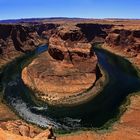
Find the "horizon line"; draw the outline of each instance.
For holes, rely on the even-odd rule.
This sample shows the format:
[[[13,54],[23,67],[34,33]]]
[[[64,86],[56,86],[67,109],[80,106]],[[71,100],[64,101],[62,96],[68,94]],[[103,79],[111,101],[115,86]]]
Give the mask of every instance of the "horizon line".
[[[127,18],[123,17],[125,18],[114,17],[110,17],[106,18],[107,17],[103,18],[99,18],[85,17],[59,17],[55,16],[57,17],[53,16],[55,17],[30,17],[16,18],[1,19],[0,20],[0,21],[13,20],[21,20],[36,19],[65,19],[63,18],[68,19],[82,19],[97,20],[112,20],[110,19],[117,20],[118,18],[118,20],[122,19],[120,20],[140,20],[140,18]]]

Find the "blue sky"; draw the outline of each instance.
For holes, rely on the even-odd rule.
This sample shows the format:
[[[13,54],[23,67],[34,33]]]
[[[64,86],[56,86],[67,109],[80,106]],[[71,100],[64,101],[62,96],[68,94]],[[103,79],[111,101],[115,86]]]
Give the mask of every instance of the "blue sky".
[[[0,19],[13,19],[22,18],[43,17],[73,17],[92,18],[139,18],[140,20],[140,0],[0,0]]]

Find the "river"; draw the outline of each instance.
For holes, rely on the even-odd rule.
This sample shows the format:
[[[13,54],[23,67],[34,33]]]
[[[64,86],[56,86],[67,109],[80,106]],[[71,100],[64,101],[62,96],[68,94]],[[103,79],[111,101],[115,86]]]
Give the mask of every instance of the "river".
[[[22,69],[26,66],[35,58],[41,53],[47,50],[48,46],[39,46],[35,51],[15,60],[6,66],[4,70],[2,75],[3,93],[4,99],[9,106],[22,118],[28,122],[32,123],[45,128],[49,125],[55,126],[53,127],[58,130],[63,130],[67,132],[73,130],[89,129],[96,128],[100,128],[107,125],[105,124],[111,124],[107,122],[109,122],[117,120],[119,115],[123,110],[120,109],[120,106],[125,103],[124,101],[129,94],[140,91],[140,79],[137,72],[134,68],[132,64],[123,58],[116,55],[110,53],[98,47],[94,49],[95,52],[98,58],[98,62],[99,64],[107,74],[108,79],[108,83],[104,88],[96,97],[89,101],[80,105],[73,107],[51,107],[46,104],[40,105],[35,103],[31,96],[31,90],[25,86],[21,78],[21,73]]]

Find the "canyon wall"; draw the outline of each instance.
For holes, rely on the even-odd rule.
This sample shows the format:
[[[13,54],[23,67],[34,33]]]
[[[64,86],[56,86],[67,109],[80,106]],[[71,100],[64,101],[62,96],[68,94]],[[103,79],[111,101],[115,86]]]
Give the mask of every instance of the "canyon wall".
[[[112,52],[122,56],[129,59],[129,61],[133,63],[135,65],[140,69],[140,26],[138,25],[132,26],[128,25],[130,26],[121,25],[123,26],[114,26],[108,34],[108,35],[105,40],[105,44],[104,42],[103,47],[104,48]]]
[[[74,33],[70,38],[69,34],[72,23],[68,24],[54,23],[34,23],[12,24],[1,24],[0,27],[0,63],[10,60],[14,58],[20,54],[33,50],[39,45],[46,44],[48,44],[49,38],[57,32],[58,32],[58,28],[57,27],[61,26],[61,27],[66,25],[70,26],[68,27],[64,36],[63,33],[60,33],[62,37],[63,40],[68,41],[69,37],[73,42],[76,38],[78,42],[78,40],[83,40],[88,43],[92,44],[99,43],[103,43],[106,48],[106,46],[109,48],[113,50],[114,49],[123,51],[127,56],[139,58],[140,44],[140,28],[139,24],[135,24],[133,25],[126,23],[125,24],[120,22],[119,24],[113,23],[104,24],[102,23],[73,23],[75,27],[76,28],[80,28],[80,34],[75,36],[74,37]]]
[[[21,54],[26,53],[33,50],[38,46],[43,44],[47,44],[49,36],[55,31],[54,29],[60,25],[48,24],[31,24],[33,25],[27,24],[17,24],[19,25],[13,24],[14,25],[6,24],[1,24],[0,27],[0,65],[2,65],[10,61],[16,57],[20,56]]]

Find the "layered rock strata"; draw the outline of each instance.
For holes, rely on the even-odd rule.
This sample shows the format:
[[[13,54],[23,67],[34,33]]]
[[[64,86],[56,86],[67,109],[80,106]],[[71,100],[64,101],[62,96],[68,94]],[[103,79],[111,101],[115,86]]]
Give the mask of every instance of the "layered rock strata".
[[[108,34],[108,35],[105,40],[105,42],[102,47],[112,52],[122,56],[129,59],[130,61],[140,69],[140,27],[138,24],[135,28],[135,26],[128,26],[122,25],[121,27],[115,26],[114,26]]]
[[[87,42],[87,38],[85,38],[85,35],[81,32],[80,28],[73,25],[69,26],[64,25],[66,26],[60,26],[57,30],[57,32],[50,37],[49,41],[49,45],[48,52],[46,52],[42,54],[37,58],[27,67],[22,71],[22,78],[25,84],[34,90],[38,91],[35,96],[39,97],[40,99],[45,101],[50,100],[56,101],[61,99],[68,98],[71,96],[75,96],[81,93],[85,92],[94,85],[100,74],[100,72],[97,65],[97,58],[92,49],[92,45],[91,44]]]
[[[23,54],[33,50],[38,46],[43,44],[47,44],[49,36],[54,32],[54,29],[59,25],[49,24],[39,24],[35,25],[25,24],[26,25],[19,24],[15,25],[7,24],[1,24],[0,27],[0,65],[3,65],[7,63],[15,58],[20,56]]]

